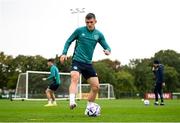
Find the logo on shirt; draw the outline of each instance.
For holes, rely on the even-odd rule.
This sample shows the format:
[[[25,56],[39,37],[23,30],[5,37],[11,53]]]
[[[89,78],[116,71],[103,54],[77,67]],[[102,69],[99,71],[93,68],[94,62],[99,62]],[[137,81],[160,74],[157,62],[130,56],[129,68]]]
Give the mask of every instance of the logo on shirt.
[[[94,39],[97,40],[99,39],[99,35],[95,34],[97,35],[94,35]]]
[[[79,68],[77,66],[73,66],[73,69],[76,70]]]
[[[85,36],[85,33],[80,34],[83,36]]]

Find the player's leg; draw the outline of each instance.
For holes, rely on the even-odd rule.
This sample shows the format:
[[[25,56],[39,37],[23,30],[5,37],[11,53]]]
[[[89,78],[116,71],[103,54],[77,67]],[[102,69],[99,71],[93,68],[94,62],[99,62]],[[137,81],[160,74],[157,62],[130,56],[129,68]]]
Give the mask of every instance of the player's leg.
[[[86,69],[82,71],[82,73],[83,77],[87,80],[90,85],[91,89],[89,93],[88,100],[88,106],[89,104],[90,103],[94,102],[97,94],[99,90],[99,82],[96,71],[95,70],[92,65],[93,64],[87,64],[84,66]]]
[[[69,88],[69,92],[70,104],[70,109],[72,109],[76,107],[75,96],[77,90],[77,86],[79,81],[80,73],[77,71],[71,71],[71,83]]]
[[[59,86],[59,84],[54,83],[56,82],[50,82],[53,84],[49,84],[51,85],[46,89],[46,93],[48,100],[48,104],[44,106],[56,106],[57,105],[55,99],[54,91],[56,91]]]
[[[57,105],[54,92],[58,89],[59,85],[60,84],[56,84],[55,80],[50,86],[49,89],[50,87],[50,95],[52,100],[52,104],[53,106],[57,106]]]
[[[95,100],[97,95],[99,91],[99,80],[97,76],[97,74],[95,70],[92,65],[93,64],[87,64],[82,67],[84,68],[86,68],[81,71],[81,72],[83,76],[87,81],[90,85],[91,90],[90,91],[88,97],[87,107],[86,106],[85,113],[87,110],[88,105],[89,106],[94,105]]]
[[[154,90],[155,98],[155,103],[153,104],[158,105],[158,88],[156,83]]]
[[[52,104],[55,106],[57,106],[57,104],[55,96],[54,91],[51,91]]]
[[[48,100],[50,104],[52,99],[51,98],[51,92],[49,91],[51,91],[48,87],[45,92],[46,92],[46,95],[48,99]]]
[[[91,77],[87,80],[90,85],[91,89],[88,97],[88,101],[90,102],[94,102],[96,98],[97,94],[99,90],[99,82],[98,77]]]
[[[51,91],[48,87],[45,92],[48,100],[48,104],[44,105],[47,106],[51,106],[52,104]]]
[[[160,83],[159,82],[158,88],[158,92],[160,96],[161,101],[160,105],[164,105],[163,94],[162,88],[162,84]]]

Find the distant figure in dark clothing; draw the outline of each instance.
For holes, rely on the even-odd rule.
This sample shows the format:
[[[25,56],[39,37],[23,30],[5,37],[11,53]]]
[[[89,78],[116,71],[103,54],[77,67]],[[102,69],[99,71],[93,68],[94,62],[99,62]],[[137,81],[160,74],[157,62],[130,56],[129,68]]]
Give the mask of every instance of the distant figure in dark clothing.
[[[161,101],[160,105],[164,105],[163,94],[162,87],[165,86],[164,77],[164,66],[161,64],[160,63],[158,60],[155,60],[153,64],[152,70],[154,74],[155,78],[155,85],[154,89],[155,99],[155,103],[153,104],[158,105],[159,105],[158,98],[158,94],[159,94]]]

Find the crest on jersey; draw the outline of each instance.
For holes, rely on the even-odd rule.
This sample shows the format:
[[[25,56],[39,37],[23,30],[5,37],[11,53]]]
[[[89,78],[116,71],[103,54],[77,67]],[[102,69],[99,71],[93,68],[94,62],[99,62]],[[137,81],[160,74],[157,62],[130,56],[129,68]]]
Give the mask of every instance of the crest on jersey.
[[[85,33],[80,34],[83,36],[85,36]]]
[[[76,70],[79,68],[77,66],[73,66],[73,69]]]
[[[94,39],[97,40],[99,39],[99,35],[95,34],[97,35],[94,35]]]

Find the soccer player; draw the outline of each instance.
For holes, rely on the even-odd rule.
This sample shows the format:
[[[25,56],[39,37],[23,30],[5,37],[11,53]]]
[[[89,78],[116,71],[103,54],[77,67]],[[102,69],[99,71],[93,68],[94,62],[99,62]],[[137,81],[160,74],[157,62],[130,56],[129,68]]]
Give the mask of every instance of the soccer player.
[[[85,18],[85,20],[86,26],[81,27],[76,29],[73,33],[68,39],[65,44],[64,49],[60,58],[61,63],[63,64],[66,59],[67,61],[67,52],[72,42],[76,40],[76,45],[74,50],[71,72],[71,83],[69,88],[70,108],[70,109],[74,109],[77,105],[75,101],[75,97],[77,86],[79,80],[80,74],[81,73],[86,80],[87,80],[90,85],[91,89],[88,98],[88,104],[90,104],[94,102],[97,94],[99,90],[99,81],[96,72],[93,67],[92,64],[92,59],[94,50],[97,43],[99,43],[104,49],[104,54],[106,55],[110,55],[111,51],[111,50],[106,41],[103,34],[95,28],[96,20],[95,14],[91,13],[88,13]]]
[[[54,65],[54,59],[49,59],[47,63],[50,68],[50,76],[47,78],[43,78],[44,82],[45,80],[49,80],[50,82],[49,86],[48,87],[45,92],[46,92],[46,93],[48,100],[48,104],[44,105],[47,106],[57,106],[56,100],[55,99],[55,95],[54,93],[58,88],[60,84],[60,77],[58,68]]]
[[[162,87],[165,86],[164,77],[163,78],[164,74],[163,76],[164,68],[162,64],[159,64],[161,63],[157,60],[154,60],[152,71],[153,71],[155,78],[155,84],[154,91],[155,97],[155,101],[154,105],[159,105],[158,98],[158,93],[161,99],[161,101],[160,105],[164,105],[163,94]]]

